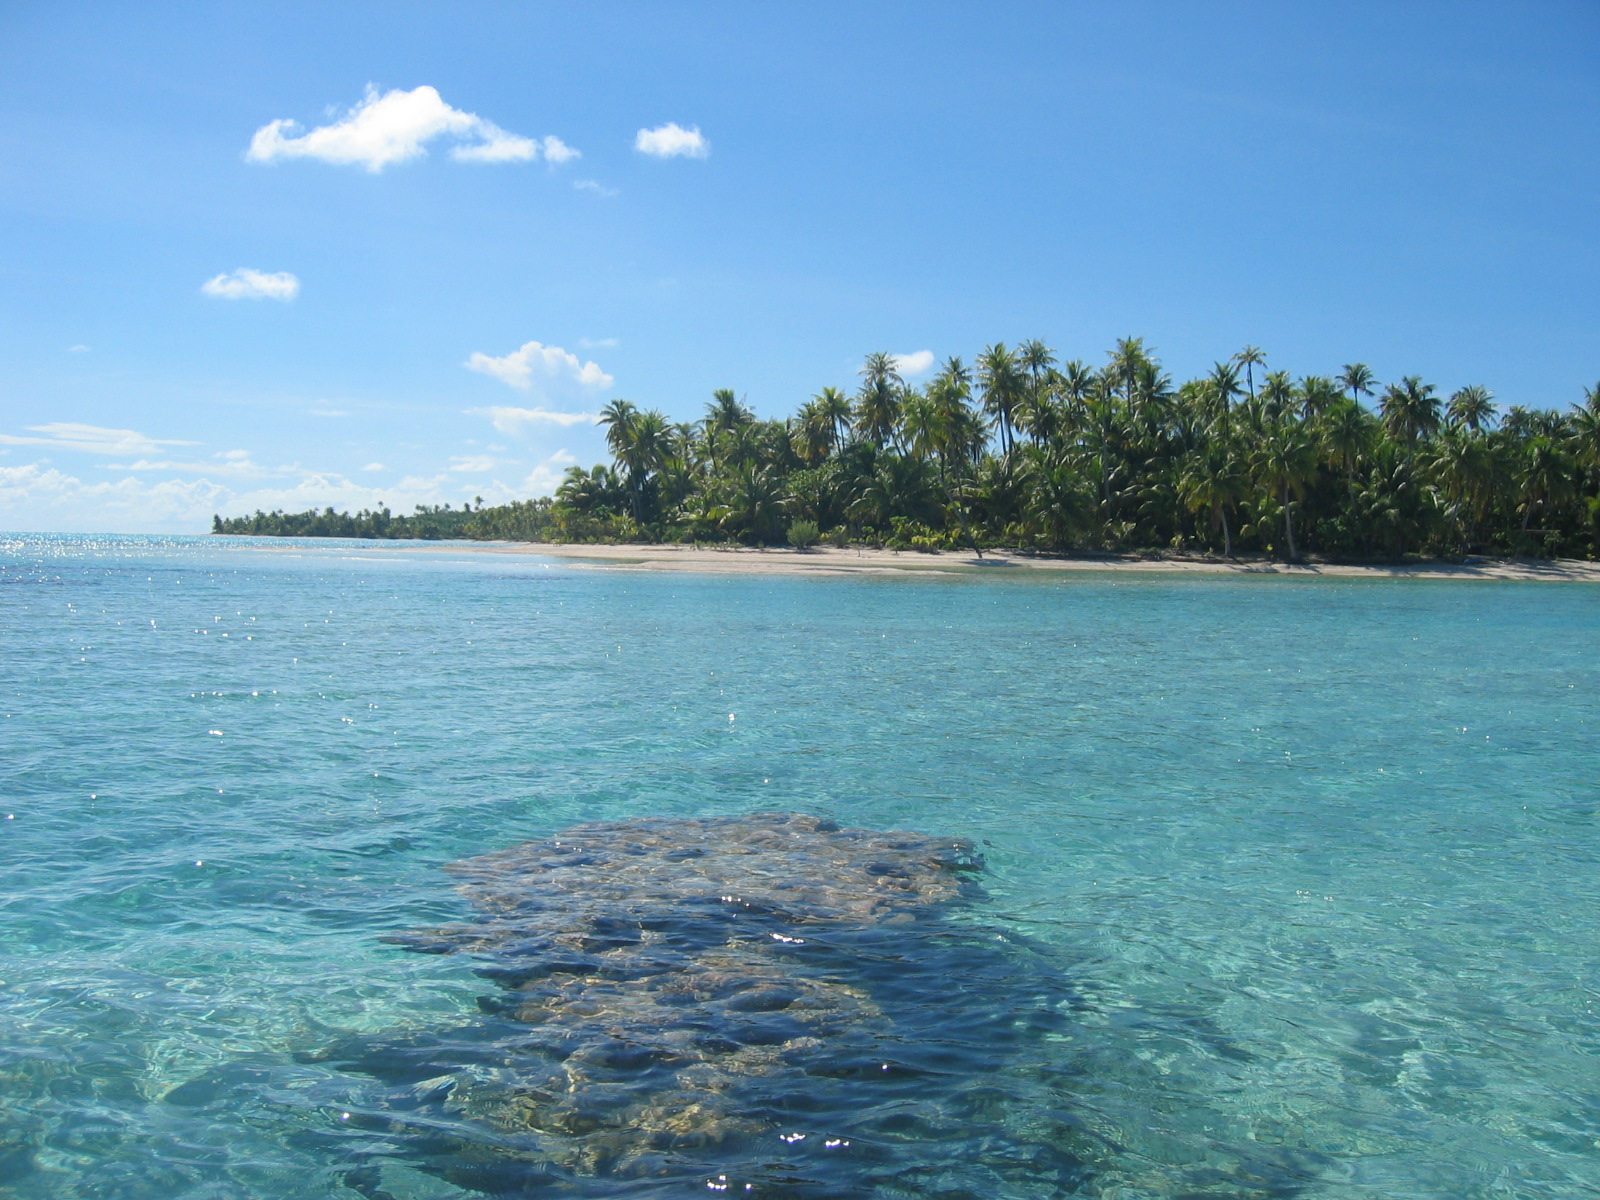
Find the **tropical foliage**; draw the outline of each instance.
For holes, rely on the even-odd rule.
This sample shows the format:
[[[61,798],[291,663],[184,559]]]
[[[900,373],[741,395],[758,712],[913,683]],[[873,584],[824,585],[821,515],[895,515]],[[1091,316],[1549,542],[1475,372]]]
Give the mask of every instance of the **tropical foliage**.
[[[617,399],[600,414],[612,463],[569,470],[553,499],[475,509],[419,509],[415,516],[264,513],[215,523],[216,532],[385,537],[467,537],[557,541],[696,541],[765,544],[862,541],[911,549],[1010,547],[1050,552],[1153,551],[1365,559],[1493,553],[1594,556],[1600,549],[1600,384],[1566,412],[1513,407],[1502,413],[1485,387],[1467,386],[1446,397],[1415,375],[1382,387],[1363,363],[1346,364],[1337,375],[1294,377],[1248,346],[1200,377],[1175,385],[1142,339],[1126,338],[1098,368],[1077,360],[1061,362],[1042,341],[987,346],[971,366],[953,357],[921,388],[906,382],[889,354],[868,355],[853,395],[825,387],[785,420],[760,419],[732,390],[716,391],[701,420],[685,424]]]

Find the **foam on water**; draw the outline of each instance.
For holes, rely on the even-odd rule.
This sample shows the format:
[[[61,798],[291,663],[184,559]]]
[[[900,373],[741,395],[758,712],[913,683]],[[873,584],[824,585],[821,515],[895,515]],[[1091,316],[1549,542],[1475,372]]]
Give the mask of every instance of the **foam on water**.
[[[0,1190],[19,1197],[431,1197],[632,1187],[670,1196],[720,1182],[878,1194],[1387,1197],[1579,1197],[1600,1190],[1600,874],[1600,606],[1587,586],[1193,579],[746,579],[636,576],[409,546],[16,537],[0,553],[0,1106]],[[854,914],[805,927],[776,905],[737,918],[730,901],[687,906],[668,938],[711,940],[743,927],[778,936],[732,965],[748,985],[706,1000],[706,1022],[749,1023],[747,1055],[778,1054],[750,1031],[784,1012],[738,1016],[733,994],[797,988],[872,1053],[893,1038],[914,1070],[880,1093],[803,1055],[734,1081],[726,1142],[653,1144],[634,1107],[681,1089],[691,1062],[624,1063],[579,1009],[618,980],[520,974],[552,950],[486,942],[418,955],[382,939],[425,928],[487,931],[524,920],[598,922],[598,909],[495,910],[492,892],[457,893],[443,866],[541,844],[576,823],[724,821],[778,810],[969,840],[987,863],[980,892],[917,906],[905,925]],[[529,1042],[565,1031],[593,1040],[573,1068],[596,1072],[587,1118],[540,1099],[563,1059]]]

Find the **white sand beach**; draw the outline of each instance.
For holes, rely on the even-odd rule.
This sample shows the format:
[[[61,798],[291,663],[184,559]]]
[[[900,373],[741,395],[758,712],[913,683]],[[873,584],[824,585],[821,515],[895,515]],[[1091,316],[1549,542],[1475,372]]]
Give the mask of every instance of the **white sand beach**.
[[[1117,557],[1055,558],[985,550],[981,558],[970,551],[900,552],[883,549],[822,547],[806,550],[670,545],[589,545],[487,542],[475,544],[450,543],[450,551],[547,556],[598,569],[648,572],[665,571],[737,574],[1006,574],[1020,571],[1248,575],[1298,578],[1343,577],[1579,582],[1600,583],[1600,563],[1571,559],[1546,560],[1473,558],[1459,564],[1442,562],[1391,565],[1289,564],[1259,560]]]

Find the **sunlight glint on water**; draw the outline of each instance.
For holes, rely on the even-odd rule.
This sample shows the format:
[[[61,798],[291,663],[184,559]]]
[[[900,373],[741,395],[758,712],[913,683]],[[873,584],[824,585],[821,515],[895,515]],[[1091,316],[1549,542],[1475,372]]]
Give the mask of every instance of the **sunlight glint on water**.
[[[423,546],[18,536],[0,546],[0,865],[0,1192],[35,1198],[472,1195],[413,1148],[355,1160],[337,1139],[344,1113],[374,1085],[316,1060],[341,1039],[397,1037],[471,1022],[490,987],[464,959],[403,954],[379,937],[467,915],[442,866],[589,820],[800,810],[858,825],[973,838],[988,860],[987,900],[960,918],[1021,944],[1070,993],[1065,1026],[1041,1036],[1039,1097],[1097,1141],[1081,1190],[1102,1196],[1579,1197],[1600,1191],[1600,748],[1600,594],[1584,585],[1078,577],[838,579],[647,576]]]

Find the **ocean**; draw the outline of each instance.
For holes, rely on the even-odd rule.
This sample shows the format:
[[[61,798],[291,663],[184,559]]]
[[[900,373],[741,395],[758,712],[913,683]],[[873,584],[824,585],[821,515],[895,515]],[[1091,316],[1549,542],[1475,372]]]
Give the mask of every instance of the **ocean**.
[[[1053,574],[847,578],[651,574],[440,544],[8,534],[0,550],[0,1195],[21,1200],[328,1197],[622,1196],[1263,1197],[1593,1197],[1600,1183],[1600,591],[1586,584]],[[840,885],[804,913],[683,890],[765,826],[751,814],[806,814],[841,872],[899,878],[864,828],[961,843],[960,879],[918,908],[857,920]],[[520,892],[493,915],[447,866],[581,827],[598,874],[564,894]],[[765,1008],[671,992],[685,971],[712,972],[727,996],[784,993]],[[625,882],[644,828],[655,840],[647,882]],[[750,861],[796,887],[789,852]]]

